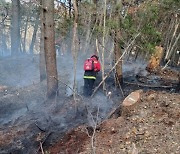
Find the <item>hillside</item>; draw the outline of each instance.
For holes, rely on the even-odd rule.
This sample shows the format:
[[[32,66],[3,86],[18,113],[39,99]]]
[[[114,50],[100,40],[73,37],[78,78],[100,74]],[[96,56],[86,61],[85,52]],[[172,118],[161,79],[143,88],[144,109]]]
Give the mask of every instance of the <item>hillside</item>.
[[[59,81],[60,93],[55,100],[46,100],[46,82],[39,83],[38,61],[38,57],[31,58],[24,56],[15,59],[9,58],[1,60],[0,71],[1,75],[0,82],[0,153],[26,154],[39,153],[43,150],[51,154],[55,154],[59,153],[66,154],[72,154],[79,153],[83,154],[92,153],[92,146],[97,154],[106,153],[133,153],[179,153],[179,147],[180,133],[179,129],[180,123],[180,97],[177,85],[179,72],[172,69],[167,69],[163,71],[148,73],[145,69],[145,64],[128,62],[124,64],[124,83],[122,86],[122,91],[114,86],[114,78],[111,76],[106,80],[107,90],[112,95],[106,95],[100,87],[94,97],[90,98],[83,97],[82,92],[83,78],[82,80],[81,60],[79,64],[78,75],[77,79],[79,84],[79,95],[75,101],[72,96],[72,92],[67,86],[71,86],[72,78],[71,80],[72,72],[72,61],[67,61],[65,56],[58,57],[58,67],[60,82]],[[124,98],[134,91],[140,89],[143,91],[138,102],[133,109],[123,113],[122,104]],[[102,80],[98,78],[96,85]]]

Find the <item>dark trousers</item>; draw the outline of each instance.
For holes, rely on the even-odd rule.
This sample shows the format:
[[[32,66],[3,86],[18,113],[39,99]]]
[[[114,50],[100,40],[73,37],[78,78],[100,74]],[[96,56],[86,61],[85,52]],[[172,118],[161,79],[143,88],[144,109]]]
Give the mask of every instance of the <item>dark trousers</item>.
[[[87,96],[91,96],[93,91],[95,79],[84,79],[84,95]]]

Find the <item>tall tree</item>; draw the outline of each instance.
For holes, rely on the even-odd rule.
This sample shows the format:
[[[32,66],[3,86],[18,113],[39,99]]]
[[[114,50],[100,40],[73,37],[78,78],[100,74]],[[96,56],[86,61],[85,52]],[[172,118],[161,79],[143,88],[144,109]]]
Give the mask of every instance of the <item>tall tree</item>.
[[[119,16],[122,16],[118,13],[122,10],[122,5],[121,1],[117,1],[116,3],[115,18],[115,19],[117,26],[115,30],[114,43],[114,52],[115,64],[120,57],[121,57],[122,53],[120,45],[120,41],[122,36],[121,35],[120,23],[121,17]],[[119,61],[117,65],[116,66],[115,71],[115,75],[116,77],[117,83],[122,83],[122,61]]]
[[[73,0],[74,14],[74,18],[73,31],[72,46],[72,51],[74,63],[74,78],[73,89],[76,90],[76,73],[77,65],[76,67],[77,63],[77,59],[78,49],[78,44],[77,31],[78,15],[77,1],[75,0]],[[76,95],[75,97],[75,93],[73,95],[75,100]]]
[[[46,69],[45,60],[44,45],[44,28],[43,24],[44,18],[42,6],[42,0],[40,0],[40,9],[41,7],[40,12],[40,20],[41,28],[40,43],[40,49],[39,62],[40,60],[39,65],[40,77],[40,81],[42,81],[46,79]]]
[[[14,56],[18,54],[19,52],[20,54],[20,0],[12,0],[12,12],[11,27],[11,54]]]
[[[71,6],[72,8],[72,4],[71,0],[67,1],[69,2],[69,16],[71,19],[71,13],[72,10]]]
[[[102,42],[103,46],[102,53],[102,66],[101,64],[102,68],[102,78],[103,80],[105,75],[104,70],[104,61],[105,47],[105,39],[106,33],[105,35],[106,31],[106,9],[107,5],[106,0],[104,0],[104,4],[103,15],[104,13],[103,22],[103,33]],[[103,90],[105,90],[105,81],[103,84]]]
[[[118,30],[116,30],[114,40],[114,53],[115,57],[114,55],[115,60],[115,64],[121,56],[122,54],[120,44],[120,36],[121,38],[120,34],[120,31]],[[123,60],[119,61],[117,65],[116,64],[115,72],[117,83],[122,83],[122,61]]]
[[[33,33],[31,42],[29,50],[30,53],[33,54],[34,47],[36,39],[37,32],[39,27],[39,12],[38,10],[36,17],[36,19],[34,25],[34,32]]]
[[[43,21],[44,35],[44,46],[46,65],[47,83],[47,96],[48,98],[52,98],[55,97],[58,92],[58,79],[56,61],[55,43],[55,39],[54,22],[54,0],[43,0],[42,3],[43,14],[43,18],[44,22]]]
[[[0,40],[0,47],[1,45],[0,52],[0,56],[4,54],[6,52],[7,52],[6,34],[4,33],[6,33],[5,26],[5,21],[8,16],[8,8],[4,6],[3,10],[1,12],[1,17],[2,15],[0,22],[0,37],[1,35]],[[6,2],[1,2],[4,3]]]

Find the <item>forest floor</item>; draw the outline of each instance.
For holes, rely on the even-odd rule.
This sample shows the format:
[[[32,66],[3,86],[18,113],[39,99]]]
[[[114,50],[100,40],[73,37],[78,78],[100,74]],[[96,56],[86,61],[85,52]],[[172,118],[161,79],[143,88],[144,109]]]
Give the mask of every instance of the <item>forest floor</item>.
[[[60,95],[54,100],[46,100],[46,82],[39,83],[38,57],[31,57],[23,56],[19,58],[8,58],[0,59],[0,154],[27,154],[42,153],[43,150],[46,154],[74,154],[78,153],[85,154],[95,153],[100,154],[151,154],[180,153],[180,93],[177,87],[179,72],[170,68],[152,73],[146,72],[143,64],[129,62],[124,64],[124,68],[129,68],[124,71],[124,83],[122,87],[122,91],[114,86],[113,76],[107,79],[107,92],[105,95],[100,88],[93,98],[88,98],[81,96],[83,83],[82,77],[83,69],[77,70],[78,74],[77,79],[79,94],[76,101],[73,99],[71,90],[67,87],[72,85],[72,70],[73,62],[61,57],[58,60],[58,64]],[[125,97],[129,95],[130,93],[140,89],[142,90],[139,101],[129,112],[122,114],[123,109],[121,105]],[[113,114],[112,114],[115,109],[119,109]],[[106,95],[109,91],[112,95]],[[96,85],[100,81],[98,78]]]

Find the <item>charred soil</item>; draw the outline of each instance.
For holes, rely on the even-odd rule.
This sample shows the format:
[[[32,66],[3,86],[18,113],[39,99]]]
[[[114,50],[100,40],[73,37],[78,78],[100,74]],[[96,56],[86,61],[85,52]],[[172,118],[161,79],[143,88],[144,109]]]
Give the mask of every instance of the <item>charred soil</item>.
[[[73,99],[71,90],[65,85],[71,86],[71,77],[72,69],[66,66],[62,66],[63,59],[59,60],[58,65],[60,80],[60,95],[54,100],[46,100],[46,82],[39,83],[38,58],[21,57],[17,59],[7,58],[0,61],[0,153],[5,154],[23,154],[42,153],[42,151],[48,154],[74,154],[78,153],[85,154],[89,154],[94,152],[98,154],[116,154],[137,153],[146,154],[155,153],[159,154],[170,153],[179,154],[180,150],[180,109],[179,80],[179,72],[171,69],[159,70],[155,72],[148,73],[148,72],[143,73],[145,70],[141,68],[135,74],[132,69],[128,72],[124,72],[124,83],[122,87],[122,91],[118,88],[116,88],[113,77],[109,77],[106,82],[107,86],[107,90],[105,94],[100,88],[93,98],[87,98],[82,96],[82,79],[77,82],[81,85],[78,87],[80,96],[77,96],[77,100]],[[121,105],[124,98],[134,91],[140,89],[143,91],[139,100],[132,110],[125,114],[121,114],[123,109]],[[78,73],[84,73],[79,70]]]

